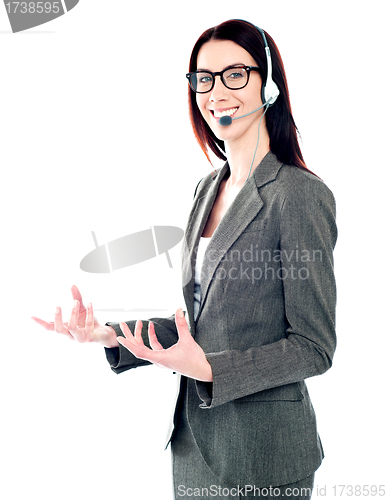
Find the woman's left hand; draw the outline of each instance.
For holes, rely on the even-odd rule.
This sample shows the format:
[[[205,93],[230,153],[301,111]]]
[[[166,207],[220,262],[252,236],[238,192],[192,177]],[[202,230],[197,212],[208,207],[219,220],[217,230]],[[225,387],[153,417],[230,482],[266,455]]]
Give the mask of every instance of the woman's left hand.
[[[211,366],[207,360],[204,352],[201,347],[197,344],[191,335],[182,310],[178,309],[175,316],[175,320],[179,338],[176,344],[165,350],[157,339],[153,323],[149,321],[148,332],[151,349],[145,346],[141,335],[142,327],[142,322],[137,320],[134,336],[125,322],[120,324],[121,329],[125,337],[117,337],[117,340],[135,356],[140,359],[146,360],[158,366],[167,368],[187,377],[201,381],[208,382],[213,382]]]

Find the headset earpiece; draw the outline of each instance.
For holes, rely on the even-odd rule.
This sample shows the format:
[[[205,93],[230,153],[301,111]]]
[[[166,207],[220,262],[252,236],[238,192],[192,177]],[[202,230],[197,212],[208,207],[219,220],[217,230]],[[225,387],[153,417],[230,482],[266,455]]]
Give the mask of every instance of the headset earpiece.
[[[272,78],[272,62],[270,50],[267,41],[264,31],[256,25],[257,29],[260,33],[263,39],[265,50],[267,62],[267,75],[266,82],[262,86],[262,92],[261,90],[262,98],[262,102],[266,104],[269,107],[273,105],[278,97],[280,92],[277,85],[275,83]]]

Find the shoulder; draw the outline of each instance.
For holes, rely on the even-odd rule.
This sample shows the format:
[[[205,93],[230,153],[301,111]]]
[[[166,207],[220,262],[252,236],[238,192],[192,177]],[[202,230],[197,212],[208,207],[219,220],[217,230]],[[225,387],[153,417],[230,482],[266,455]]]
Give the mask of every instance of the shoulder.
[[[211,181],[211,176],[207,175],[207,176],[199,180],[199,181],[196,186],[194,193],[194,197],[195,199],[198,195],[198,194],[202,193],[203,189],[205,189],[207,190],[209,185],[211,185],[210,179]]]
[[[299,239],[309,234],[317,241],[316,233],[323,236],[332,243],[332,248],[334,247],[337,237],[336,214],[336,205],[334,195],[325,183],[319,178],[310,172],[293,166],[283,165],[277,176],[277,185],[276,189],[280,200],[279,208],[281,229],[287,234],[297,234]]]
[[[294,202],[300,205],[305,204],[312,206],[326,204],[330,206],[335,210],[335,199],[332,192],[329,188],[319,177],[308,171],[297,167],[284,164],[279,171],[276,180],[274,189],[282,195],[283,201]]]
[[[194,198],[196,199],[206,195],[209,190],[217,181],[218,177],[222,177],[226,174],[229,169],[227,161],[223,167],[213,171],[199,181],[196,187],[194,194]]]

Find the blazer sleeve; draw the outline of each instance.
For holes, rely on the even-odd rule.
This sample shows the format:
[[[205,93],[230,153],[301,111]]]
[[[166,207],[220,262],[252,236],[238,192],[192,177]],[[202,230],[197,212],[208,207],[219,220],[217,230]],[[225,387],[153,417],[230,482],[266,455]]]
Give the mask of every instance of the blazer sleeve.
[[[152,318],[143,322],[142,333],[142,337],[145,345],[149,348],[148,325],[150,321],[154,323],[156,335],[160,343],[165,349],[170,347],[177,342],[178,338],[177,330],[175,322],[175,315],[167,318]],[[130,351],[120,344],[119,347],[111,348],[105,348],[105,354],[112,370],[118,374],[130,369],[152,364],[148,361],[136,358]],[[112,327],[118,336],[123,336],[119,323],[114,323],[108,322],[107,325]],[[136,324],[136,320],[125,322],[133,334]]]
[[[290,186],[286,189],[281,205],[280,216],[280,238],[283,279],[283,292],[286,317],[289,326],[283,334],[283,339],[260,347],[254,347],[242,352],[234,350],[206,354],[213,371],[213,380],[212,384],[196,381],[196,385],[199,396],[203,402],[200,406],[204,408],[212,408],[227,402],[258,392],[276,387],[301,381],[307,378],[321,374],[330,368],[336,345],[335,322],[336,291],[333,264],[333,251],[337,237],[335,217],[335,199],[325,184],[317,179],[313,182]],[[308,249],[309,257],[306,262],[300,262],[300,256],[296,251],[302,249]],[[292,280],[292,273],[302,273]]]

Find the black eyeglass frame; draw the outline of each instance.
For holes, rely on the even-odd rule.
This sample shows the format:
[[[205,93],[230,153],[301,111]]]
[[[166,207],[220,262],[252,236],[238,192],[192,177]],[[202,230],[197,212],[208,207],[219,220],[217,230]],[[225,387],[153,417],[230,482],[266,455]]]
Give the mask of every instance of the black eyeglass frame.
[[[205,70],[198,70],[186,74],[186,78],[188,79],[189,85],[193,92],[201,94],[207,93],[211,91],[214,87],[215,83],[215,77],[219,75],[222,82],[225,87],[231,90],[239,90],[247,86],[250,76],[250,71],[259,71],[260,68],[256,66],[237,65],[235,66],[230,66],[219,72],[213,72]],[[224,73],[229,70],[234,69],[245,69],[247,73],[247,80],[245,84],[241,87],[229,87],[226,83],[223,77]],[[209,73],[212,77],[212,83],[211,88],[205,91],[200,92],[194,89],[191,83],[191,77],[199,73]]]

